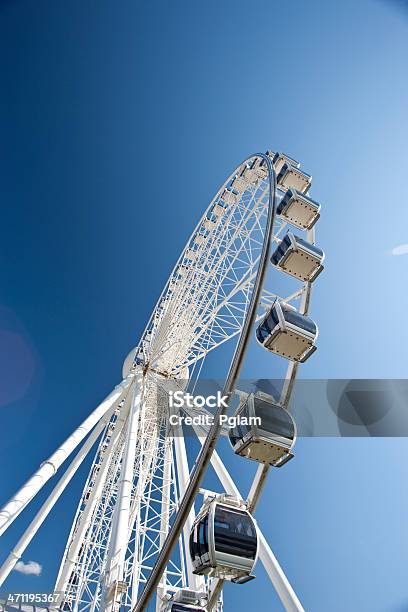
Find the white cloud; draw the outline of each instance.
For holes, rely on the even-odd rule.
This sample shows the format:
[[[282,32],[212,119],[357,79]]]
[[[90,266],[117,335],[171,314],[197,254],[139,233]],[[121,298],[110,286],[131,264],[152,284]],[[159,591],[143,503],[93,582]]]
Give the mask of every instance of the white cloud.
[[[398,246],[397,246],[392,249],[391,254],[395,256],[404,255],[408,254],[408,244],[402,244]]]
[[[20,573],[28,575],[34,575],[39,576],[42,571],[42,566],[38,563],[34,561],[28,561],[26,564],[22,561],[18,561],[14,568],[14,570]]]

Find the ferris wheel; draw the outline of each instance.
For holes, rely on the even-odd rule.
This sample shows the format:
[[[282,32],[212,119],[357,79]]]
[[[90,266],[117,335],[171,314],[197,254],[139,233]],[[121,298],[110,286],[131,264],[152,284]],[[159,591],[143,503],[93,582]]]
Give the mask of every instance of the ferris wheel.
[[[293,455],[297,429],[288,409],[298,367],[316,351],[317,326],[309,316],[311,286],[323,268],[324,252],[316,246],[315,225],[320,215],[320,205],[309,196],[311,178],[292,157],[269,151],[246,158],[232,173],[218,191],[192,233],[169,278],[137,346],[130,353],[123,364],[123,380],[21,488],[0,512],[0,536],[65,461],[68,467],[0,569],[0,586],[6,579],[84,460],[94,451],[94,457],[72,525],[55,585],[55,592],[60,594],[59,609],[70,611],[142,611],[153,605],[157,612],[205,612],[222,610],[225,580],[240,584],[250,581],[256,560],[262,563],[286,610],[304,610],[253,516],[271,467],[282,467]],[[206,425],[192,417],[209,414],[204,406],[182,405],[177,414],[190,417],[200,450],[192,462],[182,425],[170,420],[169,395],[177,389],[193,396],[205,371],[205,363],[216,352],[229,355],[221,402]],[[239,389],[239,375],[247,347],[254,334],[259,345],[269,352],[284,382],[278,396],[257,391],[249,393]],[[249,494],[242,494],[215,447],[220,436],[227,436],[238,461],[253,461],[259,464]],[[204,489],[204,475],[213,469],[224,489],[216,492]],[[223,418],[234,405],[235,425],[229,428],[223,425]],[[279,274],[283,280],[286,293],[277,293]],[[224,351],[227,342],[231,352]]]

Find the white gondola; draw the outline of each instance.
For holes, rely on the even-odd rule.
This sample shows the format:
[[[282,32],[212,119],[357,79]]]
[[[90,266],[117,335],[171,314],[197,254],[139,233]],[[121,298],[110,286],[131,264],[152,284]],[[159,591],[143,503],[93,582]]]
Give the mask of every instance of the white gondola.
[[[274,153],[270,151],[267,151],[267,155],[272,158],[273,163],[275,171],[278,175],[282,168],[286,164],[293,166],[295,168],[299,168],[300,164],[297,160],[283,153]]]
[[[293,361],[302,363],[308,359],[316,349],[315,342],[318,335],[318,329],[315,323],[308,317],[296,311],[296,309],[289,305],[276,299],[270,309],[262,319],[256,331],[256,337],[259,343],[267,350]]]
[[[258,547],[258,539],[256,523],[247,509],[245,502],[228,495],[224,494],[211,499],[206,500],[194,523],[190,537],[190,554],[195,574],[210,576],[232,581],[236,583],[243,583],[254,578],[251,574],[257,559]]]
[[[203,224],[206,230],[210,233],[214,230],[217,224],[217,220],[215,220],[207,218],[206,220],[205,218],[204,224]]]
[[[197,258],[197,251],[194,250],[190,248],[188,248],[185,253],[185,257],[190,261],[195,261]]]
[[[163,607],[161,608],[161,612],[206,612],[206,608],[203,607],[203,603],[206,599],[205,593],[198,593],[190,589],[182,588],[177,591],[168,601],[164,603]]]
[[[235,204],[239,198],[238,194],[229,189],[225,189],[221,195],[221,199],[227,204]]]
[[[255,183],[258,179],[257,173],[247,164],[246,164],[242,171],[240,176],[244,178],[248,183]]]
[[[215,217],[219,218],[224,216],[227,210],[227,207],[223,200],[218,201],[220,202],[215,203],[213,207],[211,212]]]
[[[187,276],[190,270],[190,267],[187,265],[183,264],[178,267],[177,272],[178,275],[183,278]]]
[[[233,179],[231,183],[231,187],[235,192],[240,193],[244,192],[247,188],[249,183],[248,182],[244,177],[236,175]]]
[[[245,401],[236,411],[237,425],[229,430],[229,438],[235,453],[243,457],[262,463],[269,464],[276,467],[281,467],[293,457],[292,450],[296,440],[296,427],[293,419],[287,410],[275,402],[271,396],[260,392],[254,394],[250,394]]]
[[[251,167],[252,172],[256,175],[256,177],[262,180],[266,178],[268,174],[267,164],[265,160],[260,158],[256,158],[252,164]]]
[[[284,189],[294,189],[302,193],[306,193],[310,187],[312,179],[311,175],[308,174],[298,168],[287,162],[285,162],[277,175],[277,184]]]
[[[310,230],[315,224],[320,216],[321,205],[319,203],[307,196],[298,192],[294,189],[288,189],[277,206],[277,214],[293,225],[301,229]]]
[[[310,282],[314,281],[323,269],[324,253],[322,250],[309,242],[297,236],[290,232],[288,232],[274,252],[271,257],[272,264],[276,267],[300,280]]]
[[[207,238],[207,235],[205,231],[205,228],[203,228],[203,230],[198,232],[195,236],[194,238],[194,242],[198,245],[200,245],[204,244]]]

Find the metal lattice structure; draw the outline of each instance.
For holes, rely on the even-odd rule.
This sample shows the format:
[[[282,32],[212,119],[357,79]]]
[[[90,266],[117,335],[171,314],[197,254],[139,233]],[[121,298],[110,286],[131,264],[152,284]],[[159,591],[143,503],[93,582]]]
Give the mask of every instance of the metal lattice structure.
[[[277,297],[287,304],[296,304],[299,312],[308,314],[311,282],[303,281],[289,295],[277,296],[274,280],[277,274],[267,272],[270,245],[279,245],[289,221],[276,213],[276,203],[289,191],[282,172],[287,164],[296,174],[298,166],[290,157],[269,153],[252,156],[239,165],[220,188],[194,230],[173,270],[136,348],[131,351],[123,366],[123,381],[19,491],[0,513],[0,533],[4,531],[72,452],[79,446],[79,451],[1,569],[0,583],[5,579],[70,481],[81,463],[97,444],[97,450],[77,509],[54,589],[63,593],[63,610],[77,611],[146,609],[147,603],[155,595],[157,612],[165,609],[170,597],[185,587],[204,595],[205,609],[221,609],[223,580],[195,575],[188,549],[188,541],[195,517],[194,501],[207,464],[211,462],[227,493],[243,498],[214,447],[222,428],[194,428],[203,449],[192,472],[182,431],[169,426],[169,388],[194,392],[208,356],[227,342],[235,343],[235,373],[230,382],[236,382],[251,323],[261,318]],[[302,610],[301,605],[259,529],[259,556],[287,610]],[[260,464],[248,500],[248,508],[253,511],[260,497],[269,466]],[[287,408],[298,365],[298,361],[288,361],[280,403]],[[314,229],[308,229],[305,234],[310,243],[315,243]]]

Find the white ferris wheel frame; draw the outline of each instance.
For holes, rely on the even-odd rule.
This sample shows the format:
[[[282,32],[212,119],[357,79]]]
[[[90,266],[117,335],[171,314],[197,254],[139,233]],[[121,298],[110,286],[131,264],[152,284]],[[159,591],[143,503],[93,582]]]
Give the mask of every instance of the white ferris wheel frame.
[[[165,581],[170,577],[179,580],[179,586],[187,585],[198,591],[204,587],[203,579],[193,574],[186,547],[194,515],[193,505],[210,462],[226,492],[244,499],[214,447],[221,432],[219,417],[228,409],[220,407],[210,431],[194,428],[202,447],[191,473],[188,463],[184,438],[176,435],[161,444],[157,427],[158,395],[146,382],[148,376],[179,379],[189,375],[208,353],[234,336],[239,336],[223,392],[225,396],[232,397],[254,323],[259,317],[257,310],[260,304],[267,307],[276,295],[263,289],[272,240],[278,241],[285,222],[274,235],[276,212],[276,175],[270,156],[260,153],[249,156],[225,181],[192,234],[173,271],[138,345],[124,363],[124,380],[114,390],[35,473],[0,511],[0,536],[79,445],[89,436],[0,569],[0,585],[4,582],[86,457],[100,437],[99,446],[70,535],[55,588],[65,592],[82,550],[88,546],[86,533],[104,539],[103,524],[109,514],[108,542],[95,567],[104,572],[99,601],[81,609],[117,610],[131,570],[133,585],[128,608],[138,612],[145,609],[153,593],[158,593],[156,607],[159,612],[162,599],[173,587]],[[253,160],[262,160],[268,169],[263,184],[263,197],[268,200],[261,211],[266,217],[263,241],[256,258],[247,265],[246,275],[227,296],[213,296],[208,281],[210,275],[191,273],[187,264],[194,261],[194,251],[191,247],[211,211],[237,171]],[[147,576],[145,562],[134,553],[129,562],[130,524],[137,523],[135,539],[145,547],[148,530],[140,517],[149,515],[142,499],[150,478],[150,500],[154,494],[153,466],[162,473],[160,490],[161,506],[156,522],[159,534],[154,561]],[[304,610],[259,528],[259,556],[286,610]],[[202,270],[210,270],[216,280],[220,270],[225,280],[236,265],[244,248],[228,260],[219,245],[216,264],[210,269],[209,254]],[[255,511],[270,466],[260,464],[248,496],[249,510]],[[298,366],[296,362],[289,362],[281,397],[281,404],[288,405]],[[241,321],[228,314],[218,315],[238,292],[245,294]],[[310,283],[305,282],[287,301],[301,298],[300,312],[308,314],[311,289]],[[208,586],[208,609],[219,606],[223,580],[211,580]],[[199,309],[192,301],[186,315],[187,283],[204,295]],[[201,317],[202,328],[195,336],[193,346],[191,334],[178,338],[176,334],[187,329],[194,317]],[[116,491],[97,517],[97,507],[106,490]],[[182,571],[171,565],[171,554],[177,544]],[[91,583],[89,566],[82,569],[76,580]],[[261,200],[253,189],[245,209],[251,219],[250,205]],[[225,325],[225,338],[216,330],[217,315]],[[155,393],[155,411],[148,411],[149,396]],[[170,341],[164,340],[166,317],[168,326]],[[158,468],[157,458],[149,448],[159,450],[160,464]],[[314,230],[308,230],[308,239],[314,243]],[[174,320],[178,317],[181,322],[173,333]],[[180,284],[180,275],[184,268],[186,277]],[[144,364],[137,363],[136,356],[144,357]],[[143,448],[140,439],[148,441]],[[143,592],[139,593],[141,584],[145,585]],[[150,444],[154,435],[156,446]],[[145,364],[150,359],[149,369]]]

